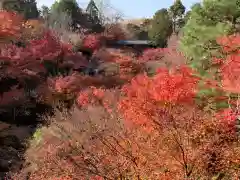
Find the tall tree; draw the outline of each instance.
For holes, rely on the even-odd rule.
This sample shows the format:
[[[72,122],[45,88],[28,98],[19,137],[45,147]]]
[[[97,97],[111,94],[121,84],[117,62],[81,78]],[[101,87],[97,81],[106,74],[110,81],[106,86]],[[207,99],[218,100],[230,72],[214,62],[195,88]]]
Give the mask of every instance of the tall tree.
[[[177,28],[183,23],[181,23],[183,19],[183,16],[185,12],[186,7],[185,9],[185,7],[182,3],[181,0],[175,0],[174,4],[171,6],[170,6],[169,10],[171,18],[172,18],[173,26],[173,32],[176,33],[176,28]]]
[[[51,6],[51,10],[53,11],[62,12],[66,12],[72,15],[73,15],[77,12],[80,11],[80,6],[79,8],[78,4],[76,0],[58,0],[60,1],[55,1],[55,3]]]
[[[154,45],[161,46],[159,47],[164,47],[167,45],[167,41],[170,36],[172,33],[172,21],[167,10],[168,9],[162,9],[158,11],[157,11],[154,16],[151,22],[151,27],[149,30],[149,37]]]
[[[79,16],[81,15],[82,11],[82,10],[78,5],[77,1],[75,0],[58,0],[60,1],[55,1],[55,3],[51,6],[50,13],[55,15],[52,15],[56,18],[58,18],[57,16],[61,14],[61,17],[64,17],[69,16],[72,22],[71,25],[73,28],[76,28],[79,21]],[[64,14],[66,15],[63,15]]]
[[[36,0],[24,0],[23,9],[24,13],[24,17],[27,19],[35,19],[39,17],[39,12],[37,6]]]
[[[94,1],[95,0],[90,0],[90,1],[86,9],[86,12],[89,13],[90,16],[96,24],[100,24],[101,23],[100,20],[99,16],[100,16],[99,10]]]
[[[183,36],[181,39],[180,46],[188,60],[188,63],[194,68],[202,75],[207,75],[212,76],[211,73],[215,71],[209,68],[212,68],[212,57],[219,55],[219,48],[216,42],[216,39],[224,35],[231,34],[235,32],[239,32],[238,26],[240,18],[240,6],[236,6],[239,0],[204,0],[201,4],[199,3],[194,5],[191,9],[191,13],[186,25],[183,29]]]

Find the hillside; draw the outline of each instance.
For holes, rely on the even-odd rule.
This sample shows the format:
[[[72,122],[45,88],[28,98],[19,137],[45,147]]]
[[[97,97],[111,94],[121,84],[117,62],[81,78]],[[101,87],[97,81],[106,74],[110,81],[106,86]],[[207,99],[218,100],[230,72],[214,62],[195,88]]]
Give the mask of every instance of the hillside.
[[[238,27],[240,16],[240,7],[235,5],[239,0],[207,0],[195,5],[187,12],[181,0],[177,0],[168,8],[158,8],[150,22],[143,19],[128,19],[118,24],[118,17],[103,16],[93,0],[89,4],[86,14],[75,0],[63,0],[55,1],[51,8],[43,7],[38,11],[35,0],[7,1],[1,0],[3,7],[0,14],[0,179],[19,180],[188,180],[240,180],[240,174],[240,55],[240,31]]]

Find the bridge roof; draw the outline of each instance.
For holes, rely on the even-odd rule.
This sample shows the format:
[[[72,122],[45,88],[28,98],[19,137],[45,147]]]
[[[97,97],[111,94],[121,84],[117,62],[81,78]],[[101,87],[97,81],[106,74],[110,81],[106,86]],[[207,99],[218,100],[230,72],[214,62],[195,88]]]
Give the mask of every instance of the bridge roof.
[[[146,40],[120,40],[116,42],[118,43],[116,44],[123,45],[149,45],[150,43],[150,41]]]

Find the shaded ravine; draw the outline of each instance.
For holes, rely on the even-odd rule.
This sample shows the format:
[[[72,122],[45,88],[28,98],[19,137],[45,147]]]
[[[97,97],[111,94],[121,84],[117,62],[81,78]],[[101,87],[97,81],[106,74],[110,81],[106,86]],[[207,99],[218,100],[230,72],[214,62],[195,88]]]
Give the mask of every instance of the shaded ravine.
[[[25,109],[29,114],[16,115],[14,112],[15,109],[20,110],[18,109],[25,108],[20,105],[17,107],[6,108],[9,110],[6,112],[0,112],[0,179],[11,179],[11,175],[12,173],[20,171],[24,163],[24,154],[27,147],[27,142],[29,138],[31,138],[36,129],[39,125],[43,125],[44,123],[40,117],[45,114],[51,115],[53,111],[52,107],[48,105],[36,103],[34,99],[31,103],[35,106],[29,109]],[[1,79],[1,84],[5,84],[0,89],[0,95],[7,91],[14,85],[20,84],[17,80],[7,78],[4,82],[4,78]],[[95,72],[93,67],[83,67],[83,69],[73,69],[73,71],[82,72],[83,74],[87,74],[91,76],[95,76]],[[83,50],[76,50],[81,52],[86,59],[87,59],[89,63],[93,53],[91,51]]]
[[[42,123],[40,119],[39,115],[49,113],[52,111],[51,107],[41,104],[36,104],[35,108],[29,109],[30,114],[27,115],[17,116],[14,117],[12,112],[0,113],[0,179],[10,179],[10,173],[18,172],[21,168],[24,162],[24,158],[23,156],[26,149],[27,141],[33,134],[38,126]]]

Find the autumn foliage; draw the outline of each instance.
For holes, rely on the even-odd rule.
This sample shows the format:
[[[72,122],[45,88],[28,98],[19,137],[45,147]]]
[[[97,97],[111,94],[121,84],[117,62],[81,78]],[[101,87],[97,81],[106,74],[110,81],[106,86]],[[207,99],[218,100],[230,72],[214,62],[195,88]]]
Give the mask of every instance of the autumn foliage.
[[[239,34],[217,40],[222,49],[221,56],[212,58],[212,65],[217,68],[218,80],[199,77],[191,68],[183,64],[178,68],[172,60],[183,58],[180,52],[172,49],[147,49],[139,56],[129,56],[126,52],[110,50],[103,43],[102,38],[113,40],[124,38],[124,33],[114,26],[103,34],[88,34],[83,38],[82,47],[92,51],[93,55],[89,62],[81,53],[72,51],[72,45],[61,42],[51,30],[45,30],[40,37],[28,40],[24,47],[20,47],[15,44],[6,42],[1,45],[0,54],[0,107],[4,110],[35,104],[42,102],[55,108],[54,113],[41,117],[47,124],[38,129],[29,141],[28,148],[25,154],[26,163],[20,171],[13,173],[13,178],[20,180],[25,179],[24,174],[29,174],[29,179],[36,180],[49,179],[53,180],[62,179],[66,180],[81,179],[101,180],[106,179],[159,179],[163,180],[202,179],[217,179],[223,177],[227,179],[239,179],[240,170],[239,123],[239,51],[238,47],[240,39]],[[20,17],[12,13],[1,11],[0,16],[1,23],[5,19],[10,20],[0,24],[0,36],[6,38],[21,33]],[[207,111],[198,102],[210,100],[209,96],[198,96],[203,92],[203,88],[214,90],[219,93],[211,94],[215,102],[225,101],[228,107]],[[168,66],[161,67],[150,76],[145,72],[148,61],[168,62],[172,61]],[[95,59],[96,67],[104,69],[105,73],[92,75],[81,73],[78,69],[83,68],[87,69]],[[106,74],[109,64],[116,66],[116,72],[112,74]],[[67,102],[68,106],[61,105]]]
[[[233,35],[229,37],[224,37],[218,40],[218,42],[222,47],[225,57],[224,59],[218,59],[220,64],[220,70],[222,78],[222,85],[224,89],[224,90],[235,93],[239,93],[239,77],[238,77],[240,61],[239,54],[239,48],[240,36],[238,35]]]
[[[0,35],[1,39],[4,38],[8,38],[16,36],[16,37],[20,35],[22,27],[23,20],[22,17],[15,13],[11,12],[9,12],[1,10],[0,15],[0,20],[1,24],[0,27]]]
[[[145,125],[149,123],[153,120],[158,116],[160,112],[168,111],[168,108],[173,108],[173,106],[178,105],[184,103],[192,103],[194,97],[197,90],[198,79],[191,74],[191,70],[187,68],[183,67],[174,72],[170,72],[166,69],[159,69],[158,73],[153,77],[149,77],[145,75],[140,75],[132,79],[131,84],[124,87],[123,90],[126,94],[126,97],[121,100],[119,106],[120,110],[123,112],[125,119]]]

